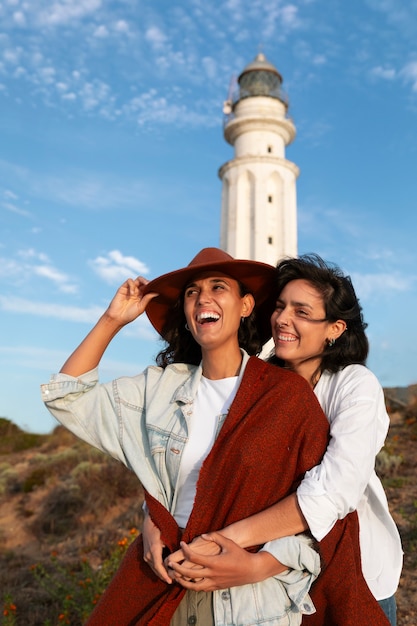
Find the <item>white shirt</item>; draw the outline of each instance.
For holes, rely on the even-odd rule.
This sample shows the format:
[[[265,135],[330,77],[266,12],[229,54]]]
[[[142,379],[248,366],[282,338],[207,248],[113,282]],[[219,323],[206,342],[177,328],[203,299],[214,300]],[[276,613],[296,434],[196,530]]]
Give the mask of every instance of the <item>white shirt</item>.
[[[215,380],[210,380],[202,375],[195,399],[193,414],[189,421],[188,440],[185,444],[180,466],[177,485],[177,499],[175,507],[174,517],[181,528],[185,528],[194,503],[197,482],[202,464],[209,453],[215,441],[219,419],[228,411],[237,391],[239,384],[238,376]]]
[[[337,520],[343,518],[350,512],[357,509],[360,526],[360,542],[363,574],[371,591],[377,600],[388,598],[396,592],[402,567],[402,548],[398,530],[389,512],[387,500],[381,483],[374,470],[376,456],[384,444],[389,426],[389,417],[386,412],[383,391],[378,381],[371,371],[360,365],[350,365],[334,374],[324,371],[314,390],[317,397],[330,424],[331,440],[321,463],[308,472],[297,490],[298,501],[314,537],[319,541],[329,532]]]

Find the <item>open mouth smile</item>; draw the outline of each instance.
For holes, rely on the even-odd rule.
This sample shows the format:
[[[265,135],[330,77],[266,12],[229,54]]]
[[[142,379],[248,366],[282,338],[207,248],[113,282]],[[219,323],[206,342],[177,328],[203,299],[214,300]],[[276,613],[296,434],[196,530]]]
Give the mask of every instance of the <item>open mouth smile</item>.
[[[297,338],[293,336],[279,334],[277,338],[279,341],[291,343],[289,342],[294,342],[298,339]]]
[[[220,319],[220,315],[214,312],[201,312],[203,313],[199,313],[196,317],[196,321],[200,324],[203,324],[216,322]]]

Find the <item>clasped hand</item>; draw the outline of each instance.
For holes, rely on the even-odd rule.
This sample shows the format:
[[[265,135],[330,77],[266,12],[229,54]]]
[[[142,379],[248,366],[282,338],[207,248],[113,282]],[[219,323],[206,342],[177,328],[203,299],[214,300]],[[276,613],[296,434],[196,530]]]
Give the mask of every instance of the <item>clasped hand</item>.
[[[181,549],[171,554],[163,561],[162,553],[165,546],[162,541],[160,531],[154,524],[149,515],[145,515],[143,528],[144,560],[159,578],[169,584],[174,581],[188,589],[210,591],[246,584],[258,582],[276,574],[286,569],[272,555],[266,552],[251,553],[238,546],[236,543],[217,532],[208,533],[194,539],[191,544],[181,543]]]
[[[212,591],[261,581],[271,575],[271,566],[275,570],[278,564],[275,558],[267,552],[250,553],[239,546],[233,541],[216,532],[211,532],[195,539],[191,544],[181,543],[181,550],[168,556],[165,560],[165,566],[170,577],[187,589],[192,589],[196,591]]]

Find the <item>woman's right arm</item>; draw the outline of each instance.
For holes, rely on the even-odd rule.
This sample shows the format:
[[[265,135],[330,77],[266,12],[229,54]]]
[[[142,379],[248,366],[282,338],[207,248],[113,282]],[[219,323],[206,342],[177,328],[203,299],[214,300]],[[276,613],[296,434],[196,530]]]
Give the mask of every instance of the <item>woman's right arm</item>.
[[[97,367],[108,345],[117,332],[125,325],[139,316],[146,307],[150,299],[157,294],[152,293],[142,296],[144,286],[149,282],[141,277],[135,280],[129,279],[119,288],[107,309],[95,326],[67,360],[59,373],[52,376],[49,383],[41,385],[42,400],[52,415],[76,436],[126,464],[126,452],[121,444],[117,419],[110,419],[111,415],[117,415],[117,399],[112,392],[113,383],[98,385],[98,372]],[[136,387],[133,382],[131,388]]]
[[[143,288],[148,282],[145,278],[139,277],[134,280],[130,278],[121,285],[107,309],[94,327],[63,365],[59,372],[70,376],[77,377],[97,367],[106,349],[113,338],[125,325],[133,321],[143,313],[149,301],[158,294],[152,293],[142,296]]]

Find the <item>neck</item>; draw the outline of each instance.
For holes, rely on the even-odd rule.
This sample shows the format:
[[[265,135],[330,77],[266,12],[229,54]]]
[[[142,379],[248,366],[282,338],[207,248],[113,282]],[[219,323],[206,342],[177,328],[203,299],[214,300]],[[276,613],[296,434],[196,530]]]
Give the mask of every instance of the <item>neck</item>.
[[[220,355],[217,351],[204,351],[202,357],[203,375],[207,378],[213,380],[217,380],[230,377],[237,376],[239,373],[242,361],[242,355],[239,348],[238,349],[225,354],[223,350]]]
[[[285,365],[287,367],[304,378],[308,382],[312,388],[316,385],[320,377],[320,372],[319,367],[321,362],[320,359],[312,359],[296,363],[292,363],[286,362]]]

